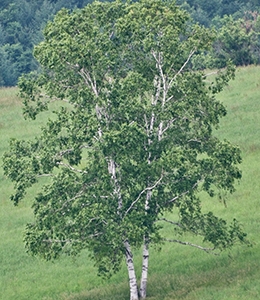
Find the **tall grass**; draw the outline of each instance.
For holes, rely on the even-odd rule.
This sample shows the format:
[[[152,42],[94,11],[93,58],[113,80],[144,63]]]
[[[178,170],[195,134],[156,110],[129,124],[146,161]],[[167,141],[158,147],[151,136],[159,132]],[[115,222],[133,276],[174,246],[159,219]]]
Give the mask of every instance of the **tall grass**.
[[[243,162],[241,166],[243,173],[243,178],[237,186],[237,191],[227,199],[227,208],[216,199],[205,199],[206,206],[224,218],[231,220],[235,217],[241,221],[248,236],[254,246],[250,248],[237,246],[233,250],[216,257],[186,246],[165,244],[160,252],[151,249],[151,254],[148,287],[148,300],[168,300],[172,299],[199,300],[260,299],[260,246],[259,242],[260,222],[260,203],[259,199],[260,189],[260,131],[258,127],[260,116],[260,68],[256,67],[238,68],[236,77],[219,97],[226,105],[228,114],[221,122],[220,128],[216,134],[240,146],[242,150]],[[7,300],[37,300],[41,299],[82,300],[124,300],[129,298],[127,273],[124,266],[117,274],[107,281],[96,276],[96,271],[86,252],[75,259],[63,257],[55,263],[45,262],[29,256],[25,253],[22,239],[22,235],[25,224],[32,219],[32,213],[30,205],[34,190],[31,190],[27,200],[22,203],[16,208],[8,199],[12,189],[11,184],[3,175],[0,168],[0,199],[1,203],[0,218],[0,299]],[[46,115],[35,122],[24,121],[22,117],[21,104],[19,99],[16,95],[17,89],[0,89],[0,157],[8,148],[8,139],[13,138],[28,138],[38,133],[40,124],[46,119]],[[140,258],[137,251],[136,265],[140,273]]]

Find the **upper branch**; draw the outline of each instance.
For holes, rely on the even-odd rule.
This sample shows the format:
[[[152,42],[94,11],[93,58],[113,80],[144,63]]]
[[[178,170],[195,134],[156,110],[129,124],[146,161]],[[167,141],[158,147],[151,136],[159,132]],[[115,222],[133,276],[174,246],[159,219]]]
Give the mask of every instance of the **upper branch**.
[[[195,48],[191,50],[187,59],[184,63],[179,70],[170,81],[169,84],[169,88],[171,87],[173,83],[176,79],[179,74],[182,73],[182,72],[192,57],[196,51],[196,48]]]
[[[163,60],[162,55],[159,51],[158,55],[156,55],[155,51],[152,51],[152,55],[154,58],[156,62],[156,66],[159,72],[159,76],[160,80],[158,81],[157,90],[157,96],[159,92],[160,93],[161,86],[161,82],[162,80],[163,90],[163,95],[162,102],[162,106],[164,106],[166,101],[166,98],[168,91],[167,77],[164,73],[163,68]],[[160,87],[159,85],[160,83]]]
[[[79,72],[78,70],[79,75],[84,79],[86,84],[90,87],[91,87],[92,90],[96,97],[98,97],[98,92],[96,82],[95,76],[93,74],[93,79],[91,78],[90,73],[83,68],[81,68]]]

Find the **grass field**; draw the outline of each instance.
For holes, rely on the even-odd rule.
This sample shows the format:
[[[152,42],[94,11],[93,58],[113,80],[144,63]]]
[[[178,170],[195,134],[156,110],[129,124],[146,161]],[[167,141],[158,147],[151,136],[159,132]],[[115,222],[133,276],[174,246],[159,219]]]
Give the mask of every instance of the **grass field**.
[[[253,244],[252,248],[237,246],[231,251],[216,257],[182,245],[165,245],[160,252],[151,250],[147,300],[170,300],[174,299],[197,300],[223,300],[238,299],[243,300],[260,299],[260,244],[259,240],[260,226],[260,129],[260,67],[238,68],[236,77],[219,97],[227,105],[228,114],[221,122],[221,126],[216,134],[240,146],[243,153],[243,162],[241,166],[243,173],[243,177],[235,193],[228,198],[227,207],[213,199],[205,199],[206,206],[224,218],[231,220],[235,217],[243,223],[244,229]],[[8,198],[12,190],[11,184],[4,176],[0,168],[0,199],[1,203],[0,216],[0,299],[7,300],[49,300],[53,299],[68,300],[129,300],[127,271],[124,265],[118,274],[106,281],[97,277],[95,268],[85,252],[75,259],[64,257],[54,263],[41,261],[26,254],[23,243],[23,231],[26,223],[32,219],[30,205],[33,189],[28,196],[28,199],[15,208]],[[0,157],[8,148],[8,139],[13,138],[28,138],[38,133],[40,124],[46,119],[46,114],[35,122],[23,120],[20,100],[16,95],[18,90],[14,88],[0,89]],[[140,261],[138,256],[136,260],[138,273]]]

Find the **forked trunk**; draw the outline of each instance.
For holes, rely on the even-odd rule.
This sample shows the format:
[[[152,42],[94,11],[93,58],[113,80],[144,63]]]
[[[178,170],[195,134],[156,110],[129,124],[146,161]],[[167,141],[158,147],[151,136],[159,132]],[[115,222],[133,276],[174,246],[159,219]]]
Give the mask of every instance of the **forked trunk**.
[[[124,244],[125,245],[126,255],[126,261],[128,272],[129,279],[130,293],[130,300],[139,300],[138,291],[137,281],[134,267],[133,258],[133,257],[130,246],[128,241],[126,240]]]
[[[145,300],[146,296],[147,285],[148,271],[149,251],[149,247],[148,240],[145,236],[144,240],[143,255],[142,272],[141,280],[140,293],[140,298]]]

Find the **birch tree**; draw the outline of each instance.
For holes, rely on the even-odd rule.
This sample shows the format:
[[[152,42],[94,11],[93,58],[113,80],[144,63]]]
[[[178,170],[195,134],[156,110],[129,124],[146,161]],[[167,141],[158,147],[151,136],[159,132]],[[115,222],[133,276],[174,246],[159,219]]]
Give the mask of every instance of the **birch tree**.
[[[196,247],[207,252],[228,249],[237,242],[247,243],[246,237],[236,219],[228,223],[211,212],[204,213],[199,195],[204,190],[212,202],[216,196],[234,192],[234,182],[242,177],[238,165],[241,161],[240,150],[226,141],[219,140],[213,133],[220,120],[226,113],[225,107],[215,97],[234,75],[234,70],[230,65],[224,70],[216,72],[213,79],[203,72],[193,72],[191,58],[211,47],[214,35],[211,31],[197,25],[191,27],[187,13],[170,1],[152,0],[143,0],[139,2],[95,2],[80,10],[71,12],[62,9],[44,30],[44,41],[35,47],[34,55],[41,66],[41,73],[22,77],[19,82],[20,94],[23,100],[25,118],[35,119],[38,114],[51,108],[52,112],[40,135],[29,141],[12,139],[9,150],[4,156],[4,172],[14,183],[15,192],[10,198],[16,205],[25,197],[27,189],[36,184],[39,190],[33,200],[34,221],[26,226],[25,241],[28,252],[46,259],[56,259],[62,254],[77,255],[83,248],[88,250],[100,274],[109,276],[121,269],[121,263],[125,261],[129,276],[130,300],[145,299],[147,287],[149,251],[150,246],[163,243],[167,241]],[[143,248],[143,261],[140,287],[137,280],[133,258],[133,249]],[[196,245],[182,239],[189,232],[201,236],[204,244]],[[173,228],[171,237],[164,236],[163,223],[170,224]],[[171,212],[177,212],[167,219]]]

